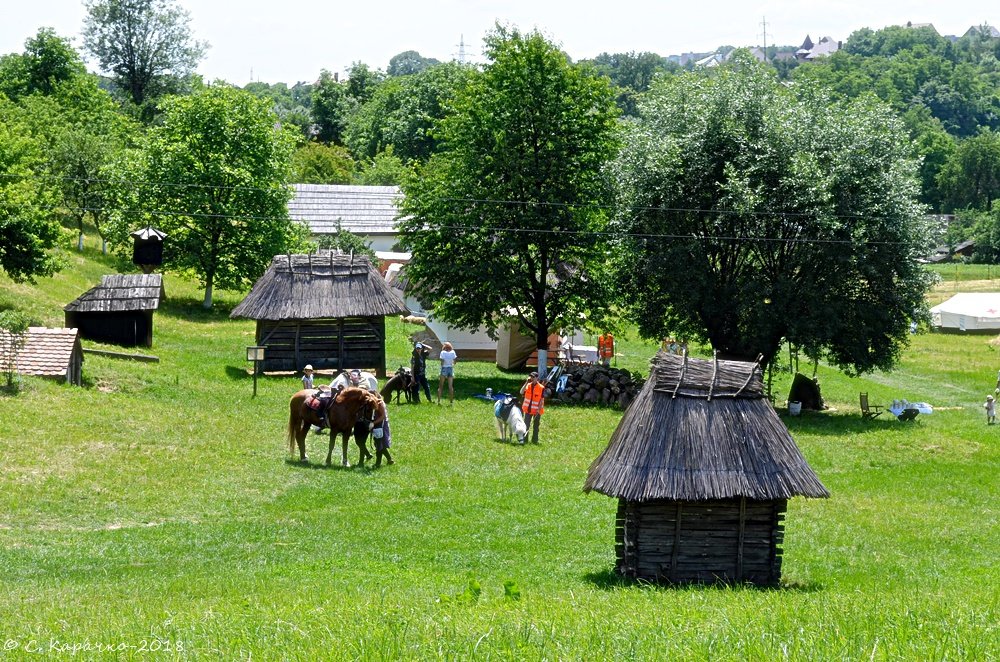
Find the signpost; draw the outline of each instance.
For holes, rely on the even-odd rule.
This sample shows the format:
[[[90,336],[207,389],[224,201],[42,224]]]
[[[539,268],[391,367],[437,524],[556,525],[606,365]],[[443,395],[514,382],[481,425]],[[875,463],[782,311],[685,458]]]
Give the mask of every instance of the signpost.
[[[264,360],[266,346],[247,346],[247,360],[254,362],[253,371],[253,397],[256,397],[257,393],[257,379],[259,363]]]

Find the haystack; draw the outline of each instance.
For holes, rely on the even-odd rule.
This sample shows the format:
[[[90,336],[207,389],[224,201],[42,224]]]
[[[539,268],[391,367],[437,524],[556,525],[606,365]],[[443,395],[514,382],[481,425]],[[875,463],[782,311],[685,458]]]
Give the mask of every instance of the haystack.
[[[342,370],[352,368],[372,369],[380,376],[385,377],[385,316],[410,313],[402,302],[392,291],[367,257],[343,254],[333,251],[321,251],[314,254],[278,255],[244,300],[232,311],[231,318],[257,319],[256,344],[267,348],[262,370],[300,370],[307,362],[318,369],[331,368]]]
[[[607,447],[591,465],[584,488],[619,499],[616,527],[617,571],[625,576],[657,582],[682,583],[743,582],[772,587],[780,581],[784,515],[788,498],[795,496],[826,497],[830,495],[805,460],[788,431],[765,396],[760,367],[754,363],[697,359],[660,352],[654,359],[650,378],[626,411]]]

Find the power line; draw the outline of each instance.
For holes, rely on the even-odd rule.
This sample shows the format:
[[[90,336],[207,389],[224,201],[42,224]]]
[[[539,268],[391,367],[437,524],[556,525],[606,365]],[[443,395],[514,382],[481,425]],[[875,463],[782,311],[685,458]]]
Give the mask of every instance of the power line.
[[[656,233],[517,228],[476,225],[450,225],[444,224],[435,226],[435,230],[460,231],[484,231],[496,233],[602,237],[617,239],[623,238],[698,241],[740,241],[768,243],[813,244],[890,245],[898,245],[905,242],[882,240],[871,240],[859,241],[848,239],[836,239],[753,236],[740,236],[692,234]],[[137,210],[120,208],[48,206],[42,208],[48,210],[74,212],[115,212],[138,215],[145,214],[162,217],[177,217],[222,220],[246,220],[277,221],[286,220],[286,217],[269,216],[147,210]],[[300,222],[295,219],[287,219]]]
[[[656,212],[686,214],[757,216],[812,219],[821,214],[825,218],[843,220],[856,220],[870,218],[868,214],[832,214],[820,212],[808,212],[773,210],[744,210],[638,205],[627,208],[634,212]],[[210,190],[235,190],[265,192],[273,189],[262,187],[218,185],[209,184],[158,182],[74,177],[50,175],[36,175],[0,174],[0,179],[47,179],[88,183],[102,183],[133,187],[142,186],[172,188],[190,188]],[[576,203],[460,197],[447,197],[441,199],[451,203],[513,206],[604,210],[619,211],[623,206],[609,203]],[[297,190],[292,200],[311,201],[345,197],[343,191],[324,189]],[[350,191],[350,197],[363,200],[381,200],[392,202],[402,197],[402,192],[360,191]],[[153,213],[133,209],[131,213]],[[282,186],[296,186],[296,184],[282,184]]]

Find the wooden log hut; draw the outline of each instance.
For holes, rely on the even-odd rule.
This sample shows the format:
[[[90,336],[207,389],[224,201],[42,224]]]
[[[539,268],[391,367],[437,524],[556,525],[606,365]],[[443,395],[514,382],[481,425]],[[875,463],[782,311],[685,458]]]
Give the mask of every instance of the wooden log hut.
[[[584,490],[592,490],[618,499],[615,537],[617,572],[627,577],[662,583],[745,583],[773,587],[780,581],[784,516],[788,499],[794,496],[826,497],[830,495],[799,451],[789,432],[765,396],[760,367],[757,363],[697,359],[660,352],[653,360],[651,376],[623,416],[608,445],[590,467]]]
[[[103,276],[100,284],[85,293],[64,307],[66,328],[78,328],[81,338],[95,341],[126,346],[153,346],[153,315],[164,295],[162,276],[158,274],[117,274]]]
[[[341,370],[356,368],[374,369],[379,377],[386,376],[385,315],[410,314],[402,301],[389,287],[367,257],[330,251],[321,251],[314,254],[292,254],[275,256],[266,272],[255,284],[248,295],[231,313],[231,317],[257,320],[256,344],[266,347],[262,371],[300,370],[307,363],[318,369],[331,368]]]

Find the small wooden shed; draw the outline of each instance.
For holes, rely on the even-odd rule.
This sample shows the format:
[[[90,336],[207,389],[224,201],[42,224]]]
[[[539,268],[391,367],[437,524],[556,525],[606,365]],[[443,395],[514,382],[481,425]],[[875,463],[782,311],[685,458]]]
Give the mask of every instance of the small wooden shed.
[[[119,274],[102,276],[101,284],[91,289],[64,307],[66,327],[79,328],[80,337],[93,341],[128,346],[153,346],[153,314],[158,308],[161,299],[165,296],[161,274]]]
[[[784,516],[788,499],[794,496],[826,497],[830,495],[808,464],[764,393],[760,367],[756,363],[697,359],[660,352],[653,360],[651,377],[626,411],[608,446],[591,465],[584,488],[619,499],[616,524],[616,570],[624,576],[663,583],[747,583],[774,587],[780,581]]]
[[[265,274],[256,282],[248,295],[231,313],[231,317],[257,320],[256,344],[266,347],[262,371],[300,370],[305,364],[312,364],[316,369],[331,368],[342,370],[353,368],[373,368],[380,377],[386,376],[385,315],[409,315],[409,310],[386,283],[367,257],[358,255],[347,255],[334,251],[321,251],[314,254],[292,254],[275,256]]]
[[[15,371],[20,374],[38,376],[60,380],[78,386],[82,384],[82,373],[83,353],[77,328],[59,328],[29,327],[24,335],[24,344],[16,354],[14,362]],[[10,358],[7,353],[12,345],[8,340],[9,332],[0,329],[0,366],[10,366]]]

